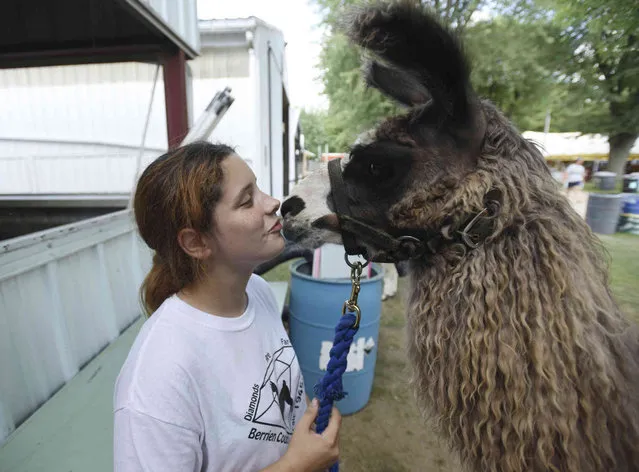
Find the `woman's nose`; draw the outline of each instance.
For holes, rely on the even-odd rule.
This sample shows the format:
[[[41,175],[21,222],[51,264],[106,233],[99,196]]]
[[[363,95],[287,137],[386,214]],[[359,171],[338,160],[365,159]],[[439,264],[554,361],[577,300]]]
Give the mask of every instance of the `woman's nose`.
[[[280,201],[277,199],[269,196],[270,200],[268,203],[269,214],[276,213],[280,207]]]

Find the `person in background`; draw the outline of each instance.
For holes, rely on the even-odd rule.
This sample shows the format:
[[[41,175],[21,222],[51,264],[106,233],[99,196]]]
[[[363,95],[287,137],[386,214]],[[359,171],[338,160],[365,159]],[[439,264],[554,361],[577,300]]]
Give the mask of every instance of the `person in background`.
[[[575,163],[570,164],[566,169],[565,174],[565,181],[568,191],[584,188],[583,187],[585,180],[586,171],[583,165],[583,158],[578,158]]]
[[[568,166],[565,171],[565,176],[564,183],[566,190],[566,195],[571,205],[576,212],[583,217],[585,217],[587,209],[588,195],[583,189],[585,181],[586,172],[582,158],[578,158],[576,161]]]

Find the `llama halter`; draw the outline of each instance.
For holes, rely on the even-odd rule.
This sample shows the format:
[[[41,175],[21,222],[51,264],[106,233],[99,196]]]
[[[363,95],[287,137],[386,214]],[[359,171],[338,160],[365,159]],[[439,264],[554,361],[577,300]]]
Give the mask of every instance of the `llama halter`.
[[[463,249],[464,254],[469,250],[476,249],[489,234],[492,226],[480,224],[486,220],[492,220],[499,213],[501,194],[496,188],[487,193],[484,207],[478,212],[464,217],[461,231],[450,231],[450,227],[445,225],[435,230],[397,230],[393,232],[411,233],[396,237],[385,231],[376,228],[355,217],[349,204],[342,172],[340,159],[335,159],[329,162],[328,167],[333,203],[340,226],[343,244],[347,255],[362,255],[368,260],[379,262],[397,262],[421,257],[428,254],[434,255],[445,247],[455,245]],[[357,241],[364,242],[381,251],[373,257],[368,257],[368,250]]]

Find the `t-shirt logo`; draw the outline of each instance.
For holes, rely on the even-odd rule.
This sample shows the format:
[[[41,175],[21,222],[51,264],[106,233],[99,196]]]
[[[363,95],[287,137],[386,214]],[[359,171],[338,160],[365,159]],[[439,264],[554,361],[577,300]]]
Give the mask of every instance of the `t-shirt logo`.
[[[293,384],[293,366],[296,359],[296,355],[288,339],[282,339],[283,346],[271,354],[266,354],[265,358],[268,362],[263,378],[260,383],[254,383],[249,406],[243,418],[247,421],[256,424],[283,429],[287,434],[291,435],[295,427],[295,411],[304,397],[304,389],[301,377],[299,381]],[[253,436],[260,433],[252,430]]]
[[[290,421],[290,413],[292,412],[293,404],[293,400],[290,393],[290,390],[285,380],[282,381],[282,384],[280,390],[274,382],[270,380],[269,382],[274,396],[274,400],[278,403],[282,419],[285,424]],[[287,410],[287,405],[288,407],[288,413]]]

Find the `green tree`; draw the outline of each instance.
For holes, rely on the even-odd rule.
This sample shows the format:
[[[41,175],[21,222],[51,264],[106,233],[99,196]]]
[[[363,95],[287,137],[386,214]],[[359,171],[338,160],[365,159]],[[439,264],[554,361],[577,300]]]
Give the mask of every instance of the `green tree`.
[[[360,53],[340,32],[340,22],[344,16],[345,8],[364,2],[361,0],[316,0],[316,4],[320,6],[327,32],[320,58],[320,66],[325,93],[329,99],[329,109],[325,124],[326,132],[330,140],[330,147],[340,151],[348,149],[360,133],[370,128],[383,118],[398,111],[397,106],[375,89],[367,87],[361,77],[361,69]],[[432,0],[419,2],[432,9],[451,27],[461,32],[468,26],[472,15],[487,0]]]
[[[471,80],[475,89],[480,96],[490,99],[497,106],[522,130],[539,130],[543,128],[547,113],[552,111],[555,130],[571,126],[570,119],[559,104],[566,100],[568,90],[557,70],[571,52],[562,42],[557,40],[558,30],[545,18],[535,18],[534,11],[529,11],[527,16],[518,10],[518,16],[501,14],[471,25],[466,32],[466,49],[472,64]]]
[[[574,107],[581,115],[580,131],[608,134],[610,147],[609,169],[621,176],[631,148],[639,134],[639,11],[636,0],[578,0],[540,0],[540,4],[552,10],[554,23],[561,28],[560,39],[573,51],[562,67],[572,92],[566,101],[566,106]]]
[[[324,144],[329,144],[329,140],[325,130],[325,124],[327,115],[325,110],[302,110],[300,114],[300,125],[304,139],[304,148],[314,153],[317,153],[318,148],[324,149]]]
[[[542,129],[548,110],[552,111],[554,130],[570,130],[572,118],[561,104],[571,95],[565,77],[554,73],[561,62],[565,62],[570,51],[566,44],[557,40],[559,28],[550,23],[548,12],[535,5],[532,0],[522,0],[515,2],[496,0],[431,0],[419,2],[434,12],[463,38],[473,68],[472,81],[479,95],[493,101],[522,129]],[[367,88],[362,80],[360,70],[360,53],[339,32],[339,23],[344,16],[344,9],[361,2],[357,0],[315,0],[321,9],[327,31],[320,60],[324,90],[329,99],[329,109],[326,121],[326,131],[332,145],[339,149],[344,149],[351,145],[358,134],[373,126],[381,119],[399,110],[394,104],[376,90]],[[482,13],[483,21],[472,16],[476,13]],[[581,109],[574,105],[571,110]]]
[[[373,126],[377,121],[395,110],[395,106],[376,90],[367,88],[362,80],[360,70],[361,64],[359,52],[342,33],[339,23],[344,16],[345,9],[360,2],[356,0],[315,0],[321,8],[327,33],[324,37],[319,65],[325,93],[329,100],[329,107],[325,123],[325,130],[329,139],[331,149],[340,152],[347,150],[355,140],[358,134]]]
[[[326,133],[330,139],[330,147],[338,152],[347,150],[359,134],[372,126],[383,117],[395,112],[396,108],[394,104],[375,89],[367,87],[361,77],[359,53],[342,34],[335,34],[326,39],[320,59],[323,75],[324,90],[329,99],[329,106],[327,118],[325,124]]]
[[[510,117],[520,129],[542,130],[548,111],[552,115],[551,131],[577,131],[608,134],[610,143],[610,168],[620,175],[631,147],[639,135],[639,13],[635,0],[510,0],[414,0],[431,9],[462,36],[473,67],[472,81],[479,95],[490,99]],[[338,149],[348,148],[358,134],[396,110],[396,106],[375,90],[367,89],[361,80],[359,54],[338,31],[337,25],[343,16],[344,8],[361,2],[357,0],[315,0],[322,10],[327,31],[320,62],[325,92],[330,104],[324,127],[332,145]],[[479,11],[484,21],[472,16]]]

